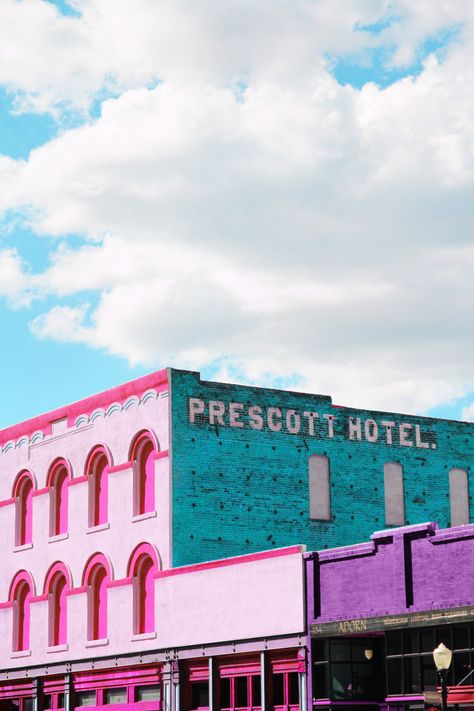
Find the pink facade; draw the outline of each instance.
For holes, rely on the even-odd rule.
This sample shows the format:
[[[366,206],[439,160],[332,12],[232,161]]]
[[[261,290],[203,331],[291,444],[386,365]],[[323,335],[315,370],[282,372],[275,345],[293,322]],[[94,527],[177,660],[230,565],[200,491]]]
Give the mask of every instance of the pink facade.
[[[0,582],[0,710],[14,698],[21,711],[28,711],[29,700],[39,698],[37,709],[81,706],[156,709],[178,709],[178,693],[189,710],[200,707],[201,682],[211,689],[214,677],[221,678],[228,711],[245,699],[248,708],[265,708],[265,701],[256,703],[267,662],[281,685],[284,711],[295,705],[295,677],[304,672],[305,644],[304,579],[303,550],[297,546],[178,568],[171,568],[172,523],[168,379],[166,371],[161,372],[0,432],[0,518],[3,573]]]

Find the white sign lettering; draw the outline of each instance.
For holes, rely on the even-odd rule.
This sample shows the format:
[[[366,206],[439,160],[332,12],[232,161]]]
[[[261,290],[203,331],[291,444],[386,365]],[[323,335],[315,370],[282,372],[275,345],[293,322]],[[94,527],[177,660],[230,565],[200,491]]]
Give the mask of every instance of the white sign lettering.
[[[260,405],[216,400],[206,401],[200,398],[189,397],[189,423],[196,424],[208,424],[212,426],[240,429],[265,430],[274,433],[281,432],[330,440],[338,435],[355,442],[377,443],[422,449],[436,449],[436,439],[434,433],[422,432],[420,425],[389,420],[348,416],[347,418],[332,414],[272,406],[264,407]]]

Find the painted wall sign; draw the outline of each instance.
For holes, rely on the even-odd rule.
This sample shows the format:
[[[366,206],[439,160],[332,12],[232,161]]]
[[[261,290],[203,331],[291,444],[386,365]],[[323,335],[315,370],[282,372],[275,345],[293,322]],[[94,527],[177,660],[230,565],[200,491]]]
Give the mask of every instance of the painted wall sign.
[[[400,615],[381,616],[370,618],[362,618],[310,625],[311,637],[324,637],[358,633],[362,632],[379,631],[417,627],[423,627],[451,623],[474,622],[474,606],[465,606],[463,607],[434,610]]]
[[[206,400],[195,397],[189,397],[188,402],[189,423],[194,424],[208,424],[212,426],[240,429],[263,430],[275,433],[280,432],[297,435],[299,434],[322,439],[331,439],[341,433],[348,441],[362,441],[422,449],[436,449],[435,433],[422,432],[420,425],[383,418],[377,419],[338,415],[307,410],[300,410],[275,406],[263,406],[238,402],[227,402],[220,400]]]

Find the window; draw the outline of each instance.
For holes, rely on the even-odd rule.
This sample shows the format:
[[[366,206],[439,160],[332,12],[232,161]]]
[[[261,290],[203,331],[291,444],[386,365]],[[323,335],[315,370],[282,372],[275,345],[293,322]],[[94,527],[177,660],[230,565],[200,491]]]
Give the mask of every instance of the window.
[[[54,646],[66,644],[67,640],[67,598],[66,594],[68,587],[67,581],[63,572],[57,571],[50,580],[48,596],[49,620],[49,646]]]
[[[107,635],[107,583],[110,578],[108,571],[102,561],[103,557],[99,553],[87,566],[85,575],[87,588],[88,624],[88,640],[106,639]],[[95,563],[95,558],[101,561]]]
[[[65,462],[62,460],[54,464],[48,477],[50,489],[50,536],[52,536],[67,532],[68,528],[68,488],[67,483],[69,479],[69,473]]]
[[[384,696],[383,684],[381,680],[382,672],[382,662],[384,657],[383,640],[374,638],[344,639],[340,638],[322,641],[313,641],[313,697],[317,699],[329,699],[340,701],[381,700]],[[294,703],[298,693],[297,678],[288,679],[288,690],[290,705]],[[365,652],[369,647],[373,653],[371,658],[367,659]]]
[[[309,484],[310,506],[310,518],[314,520],[331,520],[330,487],[330,475],[329,460],[326,456],[316,455],[312,455],[309,459],[308,465],[309,467]]]
[[[107,522],[108,518],[107,504],[108,500],[108,472],[109,460],[106,452],[103,447],[99,447],[89,455],[86,467],[86,471],[89,481],[89,526],[95,526]]]
[[[148,544],[140,544],[133,553],[128,566],[129,575],[133,577],[133,624],[134,634],[139,634],[155,631],[155,573],[158,568],[156,555],[152,547]]]
[[[23,570],[17,576],[12,586],[11,593],[11,598],[13,602],[13,632],[12,647],[13,651],[24,651],[29,650],[30,638],[29,640],[30,628],[30,602],[32,594],[32,585],[28,575]]]
[[[134,513],[137,515],[155,510],[155,459],[156,447],[149,433],[145,432],[139,434],[132,445],[130,458],[133,463],[134,469]]]
[[[116,688],[114,689],[110,689],[104,690],[103,695],[103,701],[106,705],[110,704],[127,703],[127,688]]]
[[[16,515],[15,538],[15,544],[18,546],[27,544],[32,542],[32,496],[34,488],[31,475],[27,472],[22,472],[18,478],[14,490],[14,497],[16,500]]]
[[[76,692],[74,698],[76,707],[92,706],[96,705],[96,691],[83,691],[81,692]]]
[[[403,468],[401,464],[397,462],[389,462],[384,464],[384,481],[385,503],[385,521],[386,525],[393,525],[397,526],[404,525],[405,521],[404,496],[403,479]]]
[[[469,523],[469,507],[468,482],[467,471],[460,469],[451,469],[449,473],[450,506],[451,510],[451,526],[457,526]]]
[[[136,688],[136,701],[161,701],[161,685],[150,685],[148,686],[140,686]]]

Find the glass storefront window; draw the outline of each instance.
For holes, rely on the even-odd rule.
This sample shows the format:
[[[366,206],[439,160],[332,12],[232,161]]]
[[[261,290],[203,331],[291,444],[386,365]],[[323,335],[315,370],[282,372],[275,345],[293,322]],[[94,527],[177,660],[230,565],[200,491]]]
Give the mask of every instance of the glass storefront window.
[[[462,685],[473,685],[473,675],[468,676],[470,669],[471,671],[470,660],[470,656],[469,652],[455,652],[452,659],[453,677],[454,684],[457,685],[462,683]]]
[[[127,703],[127,692],[126,688],[116,688],[114,689],[109,689],[105,690],[103,696],[104,700],[104,704],[110,704]]]
[[[387,691],[388,695],[397,695],[403,693],[403,685],[402,662],[401,657],[390,659],[387,660]]]
[[[97,705],[96,704],[96,693],[93,689],[92,691],[84,691],[75,693],[75,707],[93,706]]]
[[[261,707],[261,675],[256,675],[252,677],[252,707]]]
[[[467,625],[458,625],[453,627],[453,650],[468,649],[469,647],[469,631]]]
[[[148,686],[142,686],[136,688],[136,701],[142,701],[161,700],[161,685],[150,685]]]
[[[246,676],[240,676],[235,678],[234,682],[235,686],[235,703],[236,707],[248,707],[248,685]]]
[[[202,682],[191,682],[191,699],[192,709],[195,709],[209,706],[209,690],[208,681]]]

